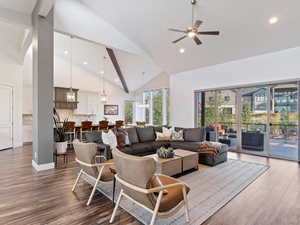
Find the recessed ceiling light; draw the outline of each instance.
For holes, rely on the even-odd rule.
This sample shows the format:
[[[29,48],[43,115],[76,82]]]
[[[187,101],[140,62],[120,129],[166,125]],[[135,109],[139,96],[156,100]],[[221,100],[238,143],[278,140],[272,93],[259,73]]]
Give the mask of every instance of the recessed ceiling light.
[[[103,69],[102,71],[101,69],[100,74],[104,74],[105,73]]]
[[[182,55],[185,51],[185,49],[184,48],[180,48],[179,51]]]
[[[66,51],[65,49],[64,54],[67,55],[68,53],[67,49]]]
[[[270,25],[271,24],[275,24],[279,21],[278,17],[271,17],[269,20]]]
[[[89,63],[85,61],[84,60],[83,64],[86,65]]]

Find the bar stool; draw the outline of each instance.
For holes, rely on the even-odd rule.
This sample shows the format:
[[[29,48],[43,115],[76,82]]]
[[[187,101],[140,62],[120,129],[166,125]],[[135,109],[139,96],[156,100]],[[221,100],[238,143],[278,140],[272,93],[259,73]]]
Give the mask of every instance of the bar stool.
[[[107,130],[108,128],[108,126],[109,122],[105,120],[103,120],[99,122],[99,130]]]
[[[83,134],[86,133],[91,132],[92,130],[92,121],[83,121],[81,122],[80,135],[80,139],[82,143],[83,140]]]
[[[139,122],[137,121],[136,123],[138,127],[145,127],[146,123],[147,122]]]
[[[115,122],[115,127],[118,128],[122,128],[124,125],[124,121],[120,120],[119,120]]]
[[[76,139],[76,127],[75,125],[76,123],[72,121],[69,121],[65,123],[66,127],[66,131],[65,133],[67,136],[68,141],[68,145],[71,146],[74,139]]]

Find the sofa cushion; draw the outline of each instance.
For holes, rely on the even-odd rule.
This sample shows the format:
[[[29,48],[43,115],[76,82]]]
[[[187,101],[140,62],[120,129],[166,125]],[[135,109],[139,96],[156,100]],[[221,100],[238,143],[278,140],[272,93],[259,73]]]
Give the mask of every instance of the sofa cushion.
[[[184,132],[184,141],[196,142],[200,142],[205,140],[205,136],[206,132],[205,133],[205,128],[187,128],[189,129],[184,129],[183,134]]]
[[[130,144],[134,144],[139,143],[139,140],[136,129],[134,126],[133,128],[129,128],[125,129],[128,134],[129,139],[130,143]]]
[[[198,152],[200,148],[200,142],[189,142],[183,141],[185,142],[179,141],[172,141],[174,142],[170,142],[170,147],[176,149],[190,150],[191,151]]]
[[[119,149],[119,150],[127,154],[134,155],[134,151],[132,147],[131,146],[128,146],[124,147]]]
[[[161,147],[166,147],[166,148],[170,147],[170,142],[168,141],[154,141],[152,145],[154,150],[156,150],[160,148]]]
[[[155,133],[154,129],[153,127],[149,127],[143,128],[138,127],[136,128],[137,132],[140,142],[146,142],[155,141],[156,136]]]
[[[102,136],[102,132],[100,131],[94,131],[92,132],[84,133],[86,139],[88,143],[94,143],[103,144]]]
[[[141,155],[152,154],[156,151],[155,150],[153,147],[153,142],[145,142],[143,143],[139,143],[132,145],[131,146],[134,155]]]

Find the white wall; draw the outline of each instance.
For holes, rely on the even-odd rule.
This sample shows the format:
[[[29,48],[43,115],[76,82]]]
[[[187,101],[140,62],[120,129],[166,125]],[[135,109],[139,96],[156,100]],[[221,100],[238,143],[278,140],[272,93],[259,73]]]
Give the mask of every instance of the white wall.
[[[190,127],[194,126],[194,90],[231,86],[249,84],[254,84],[260,82],[278,81],[283,80],[296,79],[300,79],[300,65],[299,61],[300,57],[300,47],[274,53],[262,55],[245,59],[217,65],[209,67],[202,68],[173,75],[170,78],[171,104],[171,120],[173,125],[177,126]]]
[[[168,73],[163,72],[158,75],[145,84],[145,85],[134,92],[135,99],[137,102],[136,106],[137,105],[143,103],[143,92],[146,91],[152,90],[165,88],[169,88],[170,81],[170,77]],[[137,121],[143,121],[144,119],[144,109],[137,107],[136,108],[135,112],[136,120]]]
[[[22,67],[17,61],[13,60],[6,56],[0,55],[0,69],[1,67],[0,84],[3,85],[7,85],[13,88],[13,143],[14,147],[17,147],[22,145],[22,87],[23,89],[22,80]],[[1,107],[1,102],[0,105]]]

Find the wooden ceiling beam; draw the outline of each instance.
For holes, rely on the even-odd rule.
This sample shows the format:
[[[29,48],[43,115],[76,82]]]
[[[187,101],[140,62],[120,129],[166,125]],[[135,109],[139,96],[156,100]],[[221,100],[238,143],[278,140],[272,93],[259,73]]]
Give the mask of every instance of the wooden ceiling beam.
[[[120,68],[120,66],[118,62],[114,52],[113,49],[109,48],[106,48],[108,54],[117,73],[122,84],[123,88],[126,93],[129,93],[129,90],[127,84]]]

